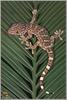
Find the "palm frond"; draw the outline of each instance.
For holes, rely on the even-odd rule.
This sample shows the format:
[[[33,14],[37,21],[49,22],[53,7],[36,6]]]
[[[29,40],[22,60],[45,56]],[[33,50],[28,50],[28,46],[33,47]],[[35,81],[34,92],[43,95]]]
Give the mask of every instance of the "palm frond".
[[[66,97],[66,92],[65,94],[66,88],[66,84],[65,86],[66,80],[66,74],[65,70],[66,64],[65,66],[66,61],[65,58],[66,52],[65,50],[66,44],[65,23],[66,19],[65,14],[65,8],[66,10],[65,3],[67,2],[63,1],[1,1],[1,35],[2,33],[1,40],[1,62],[1,90],[2,92],[6,92],[9,94],[1,97],[3,98],[24,99],[32,98],[33,99],[37,98],[38,99],[43,99],[47,98],[52,99],[62,99]],[[30,22],[30,21],[32,17],[32,13],[31,13],[34,7],[37,8],[38,12],[37,21],[36,21],[38,24],[47,28],[49,32],[49,35],[53,35],[51,34],[56,30],[60,29],[60,28],[64,30],[64,34],[62,35],[63,39],[63,41],[60,41],[59,39],[55,42],[54,49],[54,53],[55,57],[54,58],[54,62],[53,67],[44,80],[44,90],[42,91],[39,86],[39,78],[46,65],[48,60],[47,53],[41,48],[39,48],[35,49],[35,51],[34,55],[32,55],[30,50],[26,50],[25,47],[25,45],[21,44],[21,43],[17,36],[11,36],[7,34],[7,30],[9,29],[10,25],[16,22],[22,22],[26,23]],[[50,92],[48,93],[50,94],[46,94],[46,91]]]

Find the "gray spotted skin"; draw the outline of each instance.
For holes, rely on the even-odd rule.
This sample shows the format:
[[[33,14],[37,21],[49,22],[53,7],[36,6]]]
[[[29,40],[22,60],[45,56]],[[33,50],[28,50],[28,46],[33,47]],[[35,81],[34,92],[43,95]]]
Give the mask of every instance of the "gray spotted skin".
[[[63,39],[59,36],[62,35],[63,31],[60,30],[60,28],[58,32],[57,29],[55,33],[54,31],[54,34],[51,36],[48,35],[48,32],[46,28],[40,26],[35,23],[36,19],[37,10],[35,8],[32,13],[33,15],[31,22],[27,24],[17,23],[13,24],[10,28],[9,27],[8,34],[15,35],[19,35],[21,39],[22,40],[26,41],[28,44],[27,40],[31,38],[33,34],[37,37],[37,41],[38,40],[36,44],[33,45],[35,46],[31,46],[31,48],[39,46],[40,47],[46,51],[48,55],[48,62],[44,70],[41,75],[39,80],[40,86],[41,89],[45,89],[44,88],[43,84],[44,78],[47,74],[51,68],[53,64],[54,59],[54,55],[53,50],[54,40],[60,38],[61,41]]]

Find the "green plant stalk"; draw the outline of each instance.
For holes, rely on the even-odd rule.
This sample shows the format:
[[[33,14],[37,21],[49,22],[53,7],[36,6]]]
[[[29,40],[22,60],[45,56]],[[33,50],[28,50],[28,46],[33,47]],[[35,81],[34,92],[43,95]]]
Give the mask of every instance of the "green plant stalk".
[[[34,50],[33,61],[33,65],[32,76],[33,80],[32,87],[32,99],[35,99],[36,97],[36,49]]]

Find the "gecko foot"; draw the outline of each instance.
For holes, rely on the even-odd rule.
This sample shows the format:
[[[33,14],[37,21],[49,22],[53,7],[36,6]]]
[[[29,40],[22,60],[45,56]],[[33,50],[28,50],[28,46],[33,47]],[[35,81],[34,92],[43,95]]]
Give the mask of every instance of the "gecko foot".
[[[37,9],[34,9],[32,12],[33,15],[36,15],[37,13]]]
[[[32,50],[32,54],[34,54],[34,49],[36,49],[36,48],[39,44],[38,40],[34,45],[30,44],[32,43],[27,41],[26,44],[27,48],[26,46],[25,49],[31,49]]]
[[[59,37],[60,40],[64,40],[61,38],[61,34],[62,35],[64,31],[60,29],[58,30],[60,31],[55,30],[57,31],[53,33],[57,36],[55,38]]]

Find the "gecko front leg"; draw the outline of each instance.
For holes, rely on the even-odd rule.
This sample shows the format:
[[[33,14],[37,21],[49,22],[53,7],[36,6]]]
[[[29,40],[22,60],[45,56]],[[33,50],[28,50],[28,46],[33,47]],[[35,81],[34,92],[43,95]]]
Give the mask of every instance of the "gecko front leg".
[[[29,37],[26,37],[22,35],[22,36],[19,37],[19,39],[21,42],[21,44],[25,44],[27,47],[24,48],[27,49],[32,49],[32,54],[34,54],[33,51],[34,46],[32,46],[31,42],[28,41]]]
[[[32,54],[34,54],[34,48],[35,50],[38,45],[39,47],[39,41],[37,41],[34,45],[30,44],[32,43],[27,41],[26,44],[27,48],[26,46],[26,49],[31,49],[32,50]]]
[[[27,49],[32,49],[32,54],[34,54],[33,51],[37,46],[37,43],[33,44],[35,45],[30,44],[32,43],[28,41],[32,36],[33,35],[29,35],[26,37],[23,35],[22,34],[19,38],[19,39],[21,42],[21,44],[25,44],[27,47],[24,48]]]
[[[33,16],[31,22],[30,23],[31,25],[36,21],[37,9],[34,9],[32,12]]]

